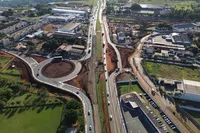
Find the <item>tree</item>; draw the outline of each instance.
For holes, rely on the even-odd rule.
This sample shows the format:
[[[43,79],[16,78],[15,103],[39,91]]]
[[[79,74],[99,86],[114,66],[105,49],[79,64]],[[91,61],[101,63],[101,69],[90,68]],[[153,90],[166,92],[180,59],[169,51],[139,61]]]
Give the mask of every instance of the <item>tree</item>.
[[[199,54],[198,53],[198,48],[196,47],[189,47],[188,51],[189,50],[190,51],[195,55]]]
[[[140,5],[135,3],[136,4],[131,4],[133,5],[129,8],[133,11],[140,11],[142,8]]]
[[[65,110],[65,112],[64,123],[65,123],[69,126],[70,126],[76,122],[78,118],[78,116],[76,110],[72,109],[67,109],[69,110]]]
[[[64,108],[69,109],[80,109],[81,107],[81,106],[80,102],[73,100],[71,100],[66,103],[66,107]]]
[[[57,40],[55,39],[51,39],[53,40],[50,40],[43,44],[42,48],[45,50],[50,52],[51,51],[56,50],[54,49],[58,48],[59,45]]]

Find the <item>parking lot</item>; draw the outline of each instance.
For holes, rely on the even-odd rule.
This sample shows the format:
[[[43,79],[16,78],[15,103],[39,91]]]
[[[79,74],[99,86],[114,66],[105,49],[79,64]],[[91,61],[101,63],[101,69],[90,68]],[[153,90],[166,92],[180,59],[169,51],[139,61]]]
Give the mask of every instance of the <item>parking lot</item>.
[[[150,105],[145,107],[147,108],[146,109],[151,113],[149,114],[152,114],[147,116],[151,117],[153,116],[152,120],[157,122],[153,122],[156,123],[156,126],[159,127],[159,130],[163,130],[164,132],[168,133],[169,131],[167,127],[171,128],[171,130],[175,132],[179,132],[179,131],[173,123],[167,116],[158,106],[145,92],[143,95],[148,102],[149,104]],[[153,112],[149,107],[149,106],[152,106],[154,108],[159,111],[161,117],[156,116]]]

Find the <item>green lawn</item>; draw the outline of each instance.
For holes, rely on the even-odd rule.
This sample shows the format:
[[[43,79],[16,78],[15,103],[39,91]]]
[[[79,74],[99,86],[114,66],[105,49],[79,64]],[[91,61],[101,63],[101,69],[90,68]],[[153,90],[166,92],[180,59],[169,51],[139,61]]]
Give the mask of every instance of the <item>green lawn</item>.
[[[62,110],[62,106],[58,107],[52,108],[47,109],[45,107],[40,113],[36,112],[38,111],[40,107],[38,107],[33,110],[31,108],[28,110],[23,111],[25,112],[19,113],[19,108],[18,110],[14,109],[7,109],[7,112],[9,111],[9,113],[4,113],[0,113],[0,132],[3,133],[56,133],[58,127],[60,123],[61,116]]]
[[[187,113],[189,113],[200,125],[200,112],[193,111],[187,110],[186,109]]]
[[[142,91],[140,87],[137,83],[131,83],[129,87],[129,85],[117,85],[119,86],[119,90],[120,94],[121,95],[132,92],[142,93]]]
[[[0,70],[2,68],[4,64],[8,63],[8,61],[12,58],[8,57],[0,57]]]
[[[16,68],[10,69],[6,68],[8,69],[4,69],[1,73],[0,71],[0,76],[1,76],[6,79],[8,79],[12,81],[20,81],[21,80],[20,77],[20,71],[17,69]]]
[[[182,67],[180,66],[164,64],[159,63],[149,62],[144,61],[143,64],[144,69],[151,75],[157,76],[155,77],[158,78],[165,78],[169,79],[180,80],[184,79],[191,80],[200,81],[200,73],[199,69],[195,68]]]
[[[46,104],[59,103],[63,103],[60,100],[54,97],[44,97],[40,95],[33,94],[22,90],[20,90],[17,94],[13,95],[11,99],[8,100],[7,105],[8,106],[12,106],[13,102],[14,104],[14,106],[18,106],[31,105],[33,104],[38,105]],[[20,103],[17,103],[18,102]]]

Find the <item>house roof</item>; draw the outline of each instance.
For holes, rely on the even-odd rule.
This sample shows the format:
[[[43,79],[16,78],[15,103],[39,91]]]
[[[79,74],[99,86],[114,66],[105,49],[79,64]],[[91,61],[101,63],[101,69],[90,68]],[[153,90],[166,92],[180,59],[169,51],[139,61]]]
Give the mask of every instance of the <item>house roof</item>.
[[[123,32],[119,32],[118,35],[120,37],[125,37],[125,34]]]

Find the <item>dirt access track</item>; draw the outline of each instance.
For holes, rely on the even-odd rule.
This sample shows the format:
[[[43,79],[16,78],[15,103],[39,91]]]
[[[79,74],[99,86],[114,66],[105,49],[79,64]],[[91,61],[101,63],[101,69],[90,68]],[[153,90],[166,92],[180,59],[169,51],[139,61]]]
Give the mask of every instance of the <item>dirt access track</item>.
[[[70,61],[63,60],[59,61],[55,60],[50,63],[46,65],[42,68],[42,73],[45,77],[52,78],[58,78],[66,76],[73,72],[75,68],[75,64]]]

